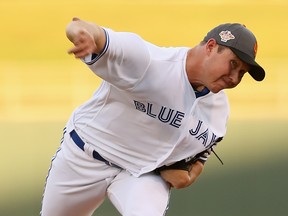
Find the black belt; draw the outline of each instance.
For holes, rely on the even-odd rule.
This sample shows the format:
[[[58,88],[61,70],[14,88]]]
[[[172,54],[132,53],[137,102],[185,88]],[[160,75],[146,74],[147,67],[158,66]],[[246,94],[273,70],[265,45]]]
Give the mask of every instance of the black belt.
[[[83,141],[76,132],[77,131],[73,130],[70,133],[70,135],[72,139],[77,146],[84,151],[84,147],[85,143]],[[119,166],[112,163],[103,158],[97,151],[93,150],[93,158],[103,162],[108,165],[111,166],[115,167],[120,168]]]

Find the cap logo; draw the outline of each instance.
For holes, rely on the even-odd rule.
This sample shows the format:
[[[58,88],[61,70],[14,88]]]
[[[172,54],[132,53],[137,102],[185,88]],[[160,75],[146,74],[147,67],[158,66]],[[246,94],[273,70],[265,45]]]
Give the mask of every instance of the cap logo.
[[[227,31],[221,31],[219,34],[220,37],[222,42],[226,42],[232,39],[235,39],[235,37],[230,31],[226,30]]]

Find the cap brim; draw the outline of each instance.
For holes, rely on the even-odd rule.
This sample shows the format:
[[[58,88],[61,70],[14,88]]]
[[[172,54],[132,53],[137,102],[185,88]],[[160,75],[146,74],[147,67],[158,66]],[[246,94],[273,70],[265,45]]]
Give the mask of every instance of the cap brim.
[[[230,47],[229,47],[233,52],[236,56],[246,63],[250,65],[250,70],[248,71],[251,76],[257,81],[262,81],[265,77],[265,70],[252,58],[246,54],[234,48]]]

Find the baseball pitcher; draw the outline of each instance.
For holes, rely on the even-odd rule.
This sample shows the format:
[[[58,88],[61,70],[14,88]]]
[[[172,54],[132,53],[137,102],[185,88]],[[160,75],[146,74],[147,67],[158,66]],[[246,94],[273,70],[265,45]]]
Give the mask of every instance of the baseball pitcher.
[[[89,67],[94,74],[103,80],[100,86],[89,100],[75,110],[66,125],[61,145],[54,157],[47,177],[42,206],[42,216],[89,216],[100,206],[107,196],[122,216],[163,216],[167,210],[171,188],[183,188],[192,184],[202,172],[204,164],[213,149],[226,133],[226,125],[229,113],[228,100],[223,90],[236,87],[240,83],[243,76],[248,73],[257,81],[263,80],[266,72],[255,60],[257,48],[256,38],[250,30],[238,23],[228,23],[220,25],[211,30],[198,45],[192,48],[184,47],[160,47],[145,40],[136,34],[127,32],[117,32],[90,22],[75,18],[67,25],[66,34],[74,46],[68,51]]]

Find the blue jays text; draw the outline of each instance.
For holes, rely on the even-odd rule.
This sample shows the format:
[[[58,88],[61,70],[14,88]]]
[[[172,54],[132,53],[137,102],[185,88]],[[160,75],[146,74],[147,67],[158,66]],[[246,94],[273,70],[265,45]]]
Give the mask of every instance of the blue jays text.
[[[167,123],[172,126],[178,128],[181,126],[181,122],[183,119],[185,115],[185,113],[168,108],[164,106],[161,106],[160,111],[159,109],[156,113],[156,109],[152,110],[153,106],[153,104],[149,103],[145,104],[141,102],[134,100],[134,104],[136,109],[147,114],[149,116],[156,119],[157,117],[162,123]],[[189,134],[191,135],[199,141],[207,148],[208,148],[217,142],[218,138],[208,127],[204,125],[202,120],[197,120],[197,125],[189,130]]]

